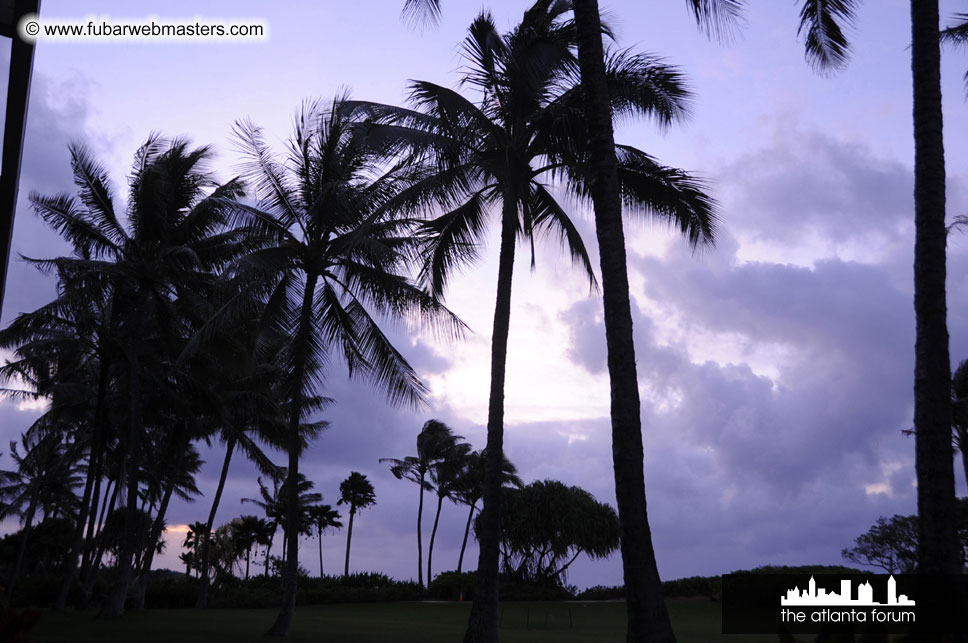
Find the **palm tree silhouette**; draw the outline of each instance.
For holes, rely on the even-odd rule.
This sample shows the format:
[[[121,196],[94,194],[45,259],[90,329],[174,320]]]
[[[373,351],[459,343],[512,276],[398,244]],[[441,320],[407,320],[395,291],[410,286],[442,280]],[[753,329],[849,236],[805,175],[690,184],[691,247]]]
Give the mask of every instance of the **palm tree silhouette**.
[[[234,204],[237,221],[261,231],[264,245],[235,266],[233,283],[242,291],[265,293],[264,326],[278,330],[290,340],[280,353],[287,372],[281,387],[288,427],[288,471],[297,476],[301,446],[300,425],[308,414],[319,409],[318,394],[327,360],[335,352],[346,362],[350,374],[375,384],[391,402],[413,407],[421,404],[426,390],[409,364],[383,333],[370,311],[411,322],[430,322],[457,334],[461,325],[438,302],[402,275],[415,243],[408,233],[409,223],[392,218],[384,205],[402,188],[402,179],[396,167],[380,175],[376,169],[383,152],[370,146],[365,130],[342,115],[342,97],[327,108],[315,103],[306,105],[297,119],[286,161],[279,163],[270,152],[258,127],[246,122],[237,124],[236,135],[247,160],[242,174],[256,188],[257,206]],[[285,635],[291,626],[295,604],[298,562],[296,537],[288,543],[281,610],[268,634]],[[246,297],[239,297],[227,308],[244,316]],[[296,513],[298,505],[294,494],[288,509]]]
[[[358,472],[352,472],[340,485],[340,498],[336,504],[349,506],[349,518],[347,530],[347,541],[344,568],[344,577],[349,575],[349,565],[352,534],[355,515],[362,509],[375,504],[375,491],[366,476]]]
[[[457,569],[457,573],[461,574],[464,555],[477,503],[482,499],[484,491],[484,482],[486,451],[473,451],[467,455],[464,462],[464,467],[454,492],[456,498],[469,507],[468,516],[465,526]],[[502,456],[502,487],[521,487],[523,483],[517,474],[517,469],[507,458]]]
[[[461,436],[455,436],[448,426],[438,420],[432,419],[425,423],[417,437],[417,455],[400,459],[386,458],[380,459],[380,463],[390,463],[391,473],[398,479],[407,479],[417,484],[419,489],[419,499],[417,515],[418,583],[423,587],[422,536],[422,516],[424,501],[424,491],[433,489],[427,479],[428,473],[435,464],[446,457]]]
[[[38,510],[47,518],[72,514],[77,501],[73,491],[80,483],[80,467],[70,445],[63,443],[59,435],[34,431],[21,435],[22,454],[16,441],[10,441],[10,455],[17,467],[12,471],[0,471],[0,519],[15,513],[21,517],[22,527],[15,561],[6,584],[3,600],[5,605],[9,605],[16,582],[21,572],[29,536]]]
[[[117,579],[98,616],[110,618],[121,616],[133,572],[133,557],[141,537],[137,530],[138,502],[144,439],[146,393],[172,386],[162,375],[175,357],[170,353],[181,345],[183,311],[193,292],[201,292],[213,284],[216,272],[239,252],[238,233],[223,230],[227,204],[243,194],[238,181],[218,185],[205,167],[212,154],[208,148],[189,149],[187,140],[169,141],[153,134],[137,153],[131,175],[126,226],[116,212],[106,171],[80,146],[71,146],[72,165],[80,202],[70,195],[52,196],[30,195],[34,210],[74,245],[74,255],[38,263],[74,276],[97,301],[111,301],[120,318],[114,327],[123,357],[123,387],[127,394],[127,431],[122,440],[128,523],[118,559]]]
[[[531,245],[540,232],[555,233],[594,285],[592,264],[576,228],[544,183],[557,180],[582,200],[588,200],[597,181],[587,142],[589,136],[575,51],[575,24],[566,17],[572,3],[541,0],[526,12],[520,26],[502,37],[488,14],[482,14],[471,26],[463,45],[467,67],[461,80],[483,96],[477,105],[450,89],[422,81],[412,83],[413,110],[370,104],[358,104],[358,113],[388,128],[375,130],[402,148],[430,159],[422,178],[400,198],[408,207],[443,206],[446,212],[424,225],[429,237],[424,277],[434,294],[442,294],[449,272],[456,266],[475,257],[485,232],[490,207],[501,207],[498,281],[493,331],[488,417],[487,453],[503,454],[504,389],[514,256],[517,238]],[[665,167],[639,149],[620,146],[620,182],[615,185],[630,212],[659,216],[679,228],[695,244],[711,242],[715,217],[713,202],[703,191],[702,183],[681,170]],[[607,83],[612,95],[610,111],[627,116],[652,115],[665,124],[685,115],[688,97],[678,72],[652,57],[616,51],[609,56]],[[477,586],[466,641],[497,639],[497,584],[500,520],[501,458],[487,459]]]
[[[340,515],[331,505],[325,504],[311,506],[309,509],[309,517],[312,524],[316,529],[319,543],[319,552],[320,578],[323,578],[323,567],[322,538],[323,534],[326,530],[331,528],[338,529],[343,526],[340,520]]]

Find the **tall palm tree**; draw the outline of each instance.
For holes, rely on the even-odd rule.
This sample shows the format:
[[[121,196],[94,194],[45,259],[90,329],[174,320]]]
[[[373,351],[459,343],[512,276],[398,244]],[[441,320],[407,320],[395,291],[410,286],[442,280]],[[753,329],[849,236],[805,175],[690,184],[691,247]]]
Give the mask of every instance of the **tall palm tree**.
[[[457,573],[461,574],[464,555],[477,504],[482,499],[484,492],[484,486],[486,451],[473,451],[465,457],[464,467],[454,491],[456,498],[469,507],[468,516],[465,526],[457,569]],[[504,456],[502,466],[502,487],[521,487],[523,483],[517,474],[517,468]]]
[[[914,95],[913,113],[915,150],[914,170],[915,224],[914,293],[916,324],[914,410],[919,531],[919,572],[959,574],[962,566],[957,535],[957,510],[952,459],[951,427],[952,423],[950,358],[948,344],[946,297],[945,173],[940,73],[939,9],[937,0],[912,0],[912,68]]]
[[[237,137],[247,160],[242,173],[256,190],[257,206],[236,206],[238,220],[261,230],[265,244],[234,267],[239,289],[265,292],[264,324],[290,338],[281,355],[287,373],[282,386],[288,432],[288,470],[293,477],[298,474],[301,440],[300,423],[318,407],[318,393],[327,359],[335,352],[346,362],[351,375],[373,382],[393,403],[415,407],[424,401],[425,388],[403,356],[395,349],[379,327],[373,313],[415,322],[449,323],[452,332],[459,332],[459,324],[439,303],[401,274],[415,249],[407,222],[391,218],[385,203],[400,191],[404,179],[395,165],[382,174],[377,170],[384,155],[370,145],[365,129],[343,117],[340,97],[327,109],[316,103],[307,105],[297,118],[286,161],[279,162],[269,150],[258,127],[246,122],[237,125]],[[291,627],[295,604],[298,564],[297,538],[289,539],[281,609],[268,634],[285,635]],[[296,488],[292,486],[289,512],[297,512]]]
[[[340,485],[340,498],[336,504],[345,505],[349,507],[349,518],[347,530],[347,541],[344,568],[344,576],[348,576],[352,534],[355,515],[364,508],[371,506],[376,502],[374,488],[366,476],[358,472],[352,472]]]
[[[326,530],[331,528],[338,529],[343,526],[340,520],[340,515],[331,505],[325,504],[315,505],[309,508],[309,517],[313,526],[316,527],[319,547],[319,555],[320,577],[323,578],[323,567],[322,538],[323,534]]]
[[[488,453],[503,454],[504,388],[514,254],[518,238],[531,245],[538,232],[554,232],[594,284],[593,269],[584,245],[565,209],[554,199],[545,182],[558,180],[581,199],[588,200],[597,181],[586,143],[589,134],[582,99],[573,22],[567,19],[570,1],[541,0],[526,12],[521,25],[507,35],[500,35],[489,15],[483,14],[472,24],[463,47],[468,66],[461,80],[483,96],[477,105],[456,92],[422,80],[411,85],[415,111],[367,104],[358,109],[374,122],[390,124],[382,134],[431,157],[424,179],[403,195],[415,207],[433,204],[444,207],[446,213],[425,224],[430,238],[424,275],[433,292],[441,294],[451,268],[474,257],[485,233],[489,210],[500,208],[500,241],[497,294],[493,330],[486,448]],[[621,196],[631,212],[656,215],[678,227],[695,243],[711,242],[714,223],[713,204],[700,183],[681,170],[665,167],[639,149],[621,146]],[[653,57],[618,51],[609,56],[608,84],[614,95],[610,108],[622,116],[651,115],[666,123],[685,115],[689,97],[678,72]],[[502,458],[487,459],[478,577],[466,641],[497,641],[497,586]]]
[[[208,147],[190,149],[187,141],[152,136],[137,152],[130,182],[126,224],[116,211],[106,171],[82,146],[71,147],[71,159],[80,202],[70,195],[48,196],[30,195],[34,210],[76,247],[73,256],[47,261],[48,265],[77,276],[94,296],[108,300],[115,297],[123,314],[115,329],[123,348],[124,386],[127,396],[127,430],[123,440],[128,522],[118,561],[118,577],[98,616],[109,618],[121,616],[132,575],[132,559],[141,536],[137,531],[138,502],[145,421],[145,392],[168,387],[167,369],[159,364],[174,360],[173,350],[182,343],[181,310],[193,291],[200,292],[214,281],[215,272],[240,251],[239,232],[224,231],[226,205],[243,194],[238,181],[218,185],[205,167],[212,154]]]
[[[425,423],[417,437],[417,456],[407,456],[403,459],[381,458],[380,463],[389,463],[391,472],[397,479],[407,479],[417,484],[419,489],[419,497],[417,517],[418,581],[424,587],[423,574],[422,543],[422,515],[424,503],[424,491],[432,489],[426,477],[434,464],[446,457],[449,451],[461,436],[454,435],[452,429],[442,422],[432,419]]]

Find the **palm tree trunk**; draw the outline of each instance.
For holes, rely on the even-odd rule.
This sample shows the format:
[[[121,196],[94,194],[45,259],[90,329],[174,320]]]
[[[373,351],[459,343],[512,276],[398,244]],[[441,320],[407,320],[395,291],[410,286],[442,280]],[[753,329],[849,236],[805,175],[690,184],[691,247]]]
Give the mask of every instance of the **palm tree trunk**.
[[[418,582],[422,588],[424,586],[422,564],[422,514],[424,503],[424,487],[425,473],[421,472],[419,484],[419,498],[417,522],[417,535],[418,557]]]
[[[432,553],[439,522],[439,518],[442,508],[443,496],[438,496],[438,501],[434,523],[428,549],[427,580],[428,588],[433,579],[432,572]]]
[[[323,566],[322,543],[322,529],[318,529],[318,535],[319,557],[319,562],[320,572],[319,576],[321,580],[323,577]]]
[[[235,438],[230,438],[227,442],[225,455],[219,481],[208,518],[205,538],[203,542],[201,556],[201,567],[199,591],[195,607],[199,609],[207,608],[207,601],[209,586],[209,579],[208,579],[211,537],[217,511],[224,488],[231,460],[236,443]]]
[[[117,563],[117,579],[99,613],[98,618],[110,619],[119,617],[123,614],[133,569],[133,559],[139,539],[137,518],[141,440],[142,427],[142,410],[139,347],[135,346],[131,348],[129,368],[129,434],[127,461],[127,503],[124,520],[124,533]]]
[[[267,578],[269,577],[270,565],[270,554],[271,548],[274,540],[275,528],[269,538],[265,554],[265,564],[264,577]]]
[[[482,516],[481,521],[482,529],[479,535],[479,556],[475,594],[463,643],[497,643],[499,637],[498,626],[498,576],[503,447],[504,386],[505,382],[515,241],[517,229],[517,200],[510,194],[505,194],[502,212],[501,244],[499,253],[498,282],[492,338],[491,364],[486,451]]]
[[[165,522],[165,516],[176,484],[172,480],[167,487],[155,519],[145,544],[144,551],[145,551],[132,604],[132,610],[143,610],[144,606],[148,576],[150,572],[156,547],[162,533]]]
[[[7,586],[4,593],[3,602],[4,606],[9,606],[12,598],[15,584],[21,572],[27,544],[37,506],[37,492],[36,489],[31,498],[25,518],[24,528],[21,531],[21,537],[13,569],[7,582]]]
[[[610,376],[613,459],[618,510],[621,526],[621,548],[627,600],[628,643],[675,641],[663,596],[648,522],[644,480],[640,406],[635,358],[623,224],[611,115],[606,80],[598,0],[576,0],[574,9],[579,48],[579,59],[589,140],[590,161],[592,170],[591,193],[593,198],[602,277],[608,368]]]
[[[914,276],[916,326],[914,412],[919,530],[919,570],[923,573],[959,573],[961,565],[957,537],[951,438],[950,363],[946,317],[946,292],[945,174],[940,76],[939,14],[937,0],[912,0],[912,66],[914,105],[913,110],[915,149],[915,243]]]
[[[298,533],[299,515],[298,475],[300,448],[300,424],[302,408],[302,392],[305,376],[305,356],[308,351],[306,347],[313,329],[312,323],[313,302],[318,275],[308,273],[300,313],[299,326],[293,342],[294,363],[290,391],[292,405],[290,409],[288,444],[288,492],[287,523],[291,532]],[[265,634],[275,636],[286,636],[291,628],[295,607],[298,576],[298,536],[286,539],[286,563],[283,570],[283,581],[282,603],[276,620]]]
[[[470,506],[468,517],[465,528],[457,569],[457,573],[460,574],[462,570],[462,565],[465,551],[469,535],[476,502]]]
[[[99,362],[98,386],[95,399],[94,418],[88,460],[88,468],[82,500],[80,505],[72,543],[64,565],[64,576],[54,603],[54,610],[60,610],[66,607],[67,601],[84,544],[85,525],[89,515],[93,515],[90,510],[92,494],[96,494],[96,483],[100,478],[100,464],[103,448],[102,441],[105,403],[108,375],[108,363],[102,356]]]
[[[245,580],[248,584],[249,576],[250,566],[251,546],[246,551],[246,567]]]
[[[105,511],[111,497],[112,480],[108,479],[103,496],[103,502],[100,491],[101,477],[100,472],[95,484],[91,509],[91,519],[87,525],[79,579],[81,586],[85,584],[91,569],[91,564],[96,546],[96,537],[104,518]],[[99,463],[103,470],[104,457]],[[98,513],[99,506],[100,502],[100,513]]]
[[[348,577],[349,573],[349,567],[351,543],[353,523],[355,512],[351,509],[349,519],[347,535],[347,541],[344,565],[344,577]]]
[[[93,547],[90,556],[90,561],[87,565],[88,570],[86,575],[82,571],[81,580],[81,596],[76,608],[82,610],[86,609],[92,595],[94,586],[104,549],[104,545],[100,537],[102,532],[106,514],[113,512],[116,506],[120,490],[123,484],[123,471],[119,473],[112,490],[110,479],[105,491],[105,501],[102,506],[96,530],[89,540]],[[106,499],[110,489],[110,500]]]

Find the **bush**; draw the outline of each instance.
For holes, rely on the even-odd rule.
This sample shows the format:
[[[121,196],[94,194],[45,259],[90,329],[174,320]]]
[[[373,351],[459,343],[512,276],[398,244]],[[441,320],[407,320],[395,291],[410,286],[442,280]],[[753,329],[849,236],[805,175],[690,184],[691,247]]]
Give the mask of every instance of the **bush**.
[[[188,579],[183,576],[182,578],[166,578],[155,580],[149,578],[145,595],[145,607],[152,609],[174,609],[194,607],[198,596],[199,588],[197,579]]]
[[[576,596],[576,600],[586,600],[591,601],[625,599],[625,591],[624,586],[603,586],[599,585],[585,589]]]
[[[476,572],[463,572],[459,574],[455,571],[439,573],[428,586],[427,595],[432,598],[440,600],[459,600],[463,595],[463,599],[468,601],[473,600],[476,583]]]
[[[717,576],[694,576],[663,582],[663,592],[665,596],[670,598],[677,597],[706,597],[717,601],[721,595],[721,577]]]

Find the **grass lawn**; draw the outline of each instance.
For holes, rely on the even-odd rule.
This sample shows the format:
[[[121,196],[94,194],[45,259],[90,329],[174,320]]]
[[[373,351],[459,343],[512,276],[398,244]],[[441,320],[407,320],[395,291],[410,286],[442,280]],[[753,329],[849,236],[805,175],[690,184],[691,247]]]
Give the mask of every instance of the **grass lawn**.
[[[35,643],[101,643],[105,641],[141,643],[264,642],[262,634],[275,617],[275,609],[227,610],[150,610],[126,615],[122,620],[108,622],[95,620],[91,612],[44,612],[31,637]],[[407,603],[350,604],[299,607],[290,641],[375,643],[453,643],[461,639],[469,610],[468,603]],[[502,642],[619,643],[624,640],[624,604],[619,602],[570,603],[508,603],[502,607]],[[742,639],[743,643],[776,642],[776,637],[728,636],[720,635],[720,604],[706,600],[694,599],[673,599],[668,602],[679,643],[707,643]]]

